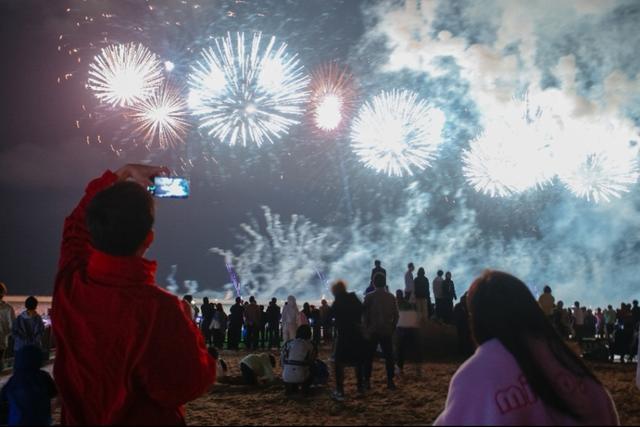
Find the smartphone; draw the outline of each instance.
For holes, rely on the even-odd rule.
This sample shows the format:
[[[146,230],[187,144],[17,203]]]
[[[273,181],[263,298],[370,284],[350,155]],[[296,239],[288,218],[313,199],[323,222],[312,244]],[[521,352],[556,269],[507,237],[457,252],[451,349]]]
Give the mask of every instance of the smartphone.
[[[149,187],[149,191],[156,197],[161,198],[171,198],[184,199],[189,197],[190,191],[190,184],[189,179],[177,177],[156,177],[154,180],[154,185]]]

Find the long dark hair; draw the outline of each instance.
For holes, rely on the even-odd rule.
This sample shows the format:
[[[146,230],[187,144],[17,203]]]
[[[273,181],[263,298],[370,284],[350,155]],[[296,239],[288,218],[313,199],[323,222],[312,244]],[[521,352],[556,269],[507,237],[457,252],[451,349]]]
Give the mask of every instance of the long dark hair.
[[[527,287],[522,281],[507,273],[488,270],[475,280],[469,291],[468,306],[470,313],[470,325],[476,344],[481,345],[492,339],[498,339],[514,357],[533,390],[544,403],[579,420],[580,416],[573,411],[568,403],[560,396],[532,351],[531,344],[532,339],[544,341],[554,356],[561,365],[579,378],[588,378],[601,385],[601,383],[590,370],[557,333],[543,312]]]

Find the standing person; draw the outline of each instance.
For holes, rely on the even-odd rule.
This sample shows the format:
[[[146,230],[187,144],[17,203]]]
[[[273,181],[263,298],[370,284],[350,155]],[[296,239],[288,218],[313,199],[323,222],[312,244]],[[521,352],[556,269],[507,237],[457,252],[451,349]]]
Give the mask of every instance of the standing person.
[[[35,297],[31,296],[25,300],[25,311],[15,319],[12,329],[12,335],[14,339],[14,354],[26,346],[34,346],[42,350],[42,340],[45,330],[45,326],[41,316],[37,313],[38,301]]]
[[[557,331],[562,338],[566,340],[568,339],[571,332],[571,322],[568,311],[564,309],[564,305],[563,301],[558,301],[557,305],[555,311],[554,309],[553,323]]]
[[[213,304],[209,302],[209,298],[205,297],[201,306],[202,321],[200,326],[207,346],[211,344],[212,338],[212,334],[210,326],[213,319],[215,308]]]
[[[543,292],[539,297],[538,302],[543,312],[547,317],[552,318],[555,308],[555,299],[552,294],[552,290],[549,286],[545,286]]]
[[[154,177],[169,170],[143,165],[128,165],[114,173],[110,171],[88,185],[85,196],[65,222],[62,240],[61,253],[52,304],[52,325],[56,343],[54,375],[62,403],[62,425],[114,425],[185,424],[183,404],[200,396],[213,385],[216,375],[216,360],[209,355],[200,331],[186,315],[179,300],[156,285],[155,275],[157,264],[143,257],[153,240],[154,201],[147,189]]]
[[[244,318],[245,316],[245,325],[247,333],[246,346],[248,350],[254,350],[258,349],[259,338],[259,334],[261,327],[261,314],[260,309],[256,302],[255,297],[251,296],[249,300],[249,305],[245,307]]]
[[[584,363],[557,334],[525,284],[509,274],[495,271],[487,271],[472,284],[469,293],[469,309],[472,315],[472,333],[479,346],[474,355],[460,368],[451,381],[445,409],[436,421],[437,425],[619,425],[618,414],[610,395],[597,378]]]
[[[396,298],[399,314],[396,331],[397,341],[397,364],[401,375],[404,375],[404,367],[407,360],[412,355],[416,365],[416,375],[420,378],[422,374],[421,365],[423,361],[422,350],[423,347],[420,341],[420,326],[421,326],[419,314],[414,308],[404,297],[402,289],[396,292]]]
[[[5,355],[9,344],[9,339],[14,321],[16,317],[15,312],[12,306],[4,301],[4,298],[8,293],[6,285],[0,281],[0,373],[4,370]]]
[[[597,308],[595,315],[596,319],[596,333],[599,339],[600,338],[604,338],[605,336],[605,328],[606,330],[604,319],[604,315],[601,308]]]
[[[190,319],[196,324],[197,314],[196,308],[193,302],[193,296],[191,295],[184,295],[183,297],[182,304],[183,310],[186,316]]]
[[[640,360],[638,364],[637,363],[636,381],[636,385],[639,390],[640,388]],[[640,358],[640,338],[639,341],[639,346],[637,352],[638,357]]]
[[[312,329],[313,333],[313,344],[318,348],[321,342],[321,327],[320,312],[313,304],[310,307],[311,312],[310,317],[310,321],[309,323]]]
[[[584,325],[585,313],[580,306],[580,303],[576,301],[574,304],[573,314],[574,320],[574,324],[573,326],[575,334],[575,338],[578,343],[581,343],[584,336]]]
[[[283,340],[285,343],[290,340],[295,339],[296,333],[298,328],[301,324],[301,314],[298,307],[295,296],[289,296],[286,304],[282,311],[282,322]]]
[[[393,334],[396,328],[399,318],[398,307],[394,296],[385,290],[385,282],[378,277],[375,282],[376,290],[372,293],[366,296],[364,303],[364,318],[365,337],[368,342],[368,351],[365,361],[365,386],[370,390],[370,383],[372,372],[372,366],[378,344],[382,349],[383,355],[385,362],[387,377],[387,388],[395,391],[394,376]]]
[[[611,338],[615,330],[615,326],[617,315],[617,313],[610,304],[607,308],[604,312],[605,330],[607,338]]]
[[[363,305],[354,293],[348,293],[346,283],[342,281],[337,281],[332,286],[332,293],[334,297],[334,302],[331,308],[331,317],[335,319],[336,333],[334,351],[335,371],[336,389],[332,396],[335,401],[344,401],[344,370],[347,365],[355,368],[358,390],[360,394],[365,393],[364,380],[364,350],[365,342],[362,333],[362,321]]]
[[[331,308],[330,307],[325,299],[321,300],[320,315],[320,322],[322,326],[322,332],[323,338],[325,342],[331,342],[332,338],[333,320],[330,315]]]
[[[374,277],[379,274],[380,274],[386,277],[387,273],[385,269],[383,267],[382,269],[381,261],[377,259],[374,263],[374,268],[372,269],[370,282],[373,286],[374,281]]]
[[[51,401],[57,394],[55,383],[49,373],[41,370],[44,359],[44,355],[40,348],[33,346],[24,346],[15,355],[15,361],[12,376],[2,389],[2,401],[6,401],[9,407],[8,422],[9,426],[28,425],[52,425]]]
[[[259,305],[260,313],[260,319],[261,317],[260,326],[261,324],[260,333],[260,348],[265,349],[268,343],[267,328],[268,321],[264,305]]]
[[[385,277],[385,281],[386,279],[386,275],[387,275],[386,271],[381,265],[381,261],[377,260],[374,263],[374,268],[372,269],[369,286],[365,292],[365,295],[375,291],[374,279],[377,275],[381,275]]]
[[[407,271],[405,272],[404,281],[405,285],[404,294],[406,299],[411,303],[415,303],[415,287],[413,271],[416,269],[413,263],[409,263],[407,267]],[[374,287],[378,288],[377,287],[376,283],[374,283]]]
[[[452,279],[452,274],[449,272],[447,272],[443,283],[443,287],[445,299],[444,314],[444,318],[445,322],[451,324],[453,319],[453,314],[454,300],[457,300],[457,296],[454,283]]]
[[[632,303],[632,307],[631,312],[633,320],[633,323],[637,326],[640,322],[640,309],[639,302],[635,299]]]
[[[306,303],[306,301],[303,305],[302,313],[306,319],[306,323],[309,324],[310,324],[311,318],[311,309],[309,303]]]
[[[277,299],[273,297],[267,309],[266,314],[268,325],[268,348],[270,349],[275,346],[276,348],[280,348],[280,326],[281,310],[277,303]]]
[[[430,285],[424,269],[422,267],[418,269],[417,276],[414,281],[415,302],[420,324],[425,324],[430,317],[431,298],[430,293]]]
[[[468,358],[473,354],[474,349],[469,322],[470,319],[467,302],[467,294],[465,293],[461,298],[459,302],[454,309],[454,318],[457,331],[459,352],[463,357]]]
[[[584,337],[591,339],[595,338],[596,333],[597,321],[596,317],[593,314],[592,310],[588,309],[586,313],[584,321]]]
[[[435,298],[436,312],[436,318],[442,321],[446,320],[445,319],[445,314],[446,310],[445,307],[447,302],[446,297],[446,293],[444,287],[444,273],[442,270],[438,270],[436,278],[432,281],[434,300]]]
[[[229,350],[238,351],[242,336],[242,330],[244,323],[244,309],[241,298],[237,296],[235,304],[230,309],[228,332],[228,346]]]
[[[224,349],[224,344],[228,321],[228,317],[225,312],[222,304],[218,303],[212,319],[211,327],[213,338],[214,347],[220,350]]]

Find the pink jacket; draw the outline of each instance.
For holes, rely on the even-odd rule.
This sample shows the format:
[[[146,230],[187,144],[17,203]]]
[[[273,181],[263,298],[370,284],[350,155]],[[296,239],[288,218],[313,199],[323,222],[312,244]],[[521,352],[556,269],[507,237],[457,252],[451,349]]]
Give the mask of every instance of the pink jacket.
[[[491,340],[479,347],[474,356],[460,368],[451,381],[445,409],[436,421],[434,425],[585,425],[619,425],[619,418],[611,397],[603,387],[591,380],[578,378],[557,362],[546,345],[541,343],[534,347],[535,357],[547,367],[547,375],[555,381],[557,392],[566,399],[575,412],[582,415],[582,422],[559,412],[543,403],[533,392],[515,359],[499,340]]]

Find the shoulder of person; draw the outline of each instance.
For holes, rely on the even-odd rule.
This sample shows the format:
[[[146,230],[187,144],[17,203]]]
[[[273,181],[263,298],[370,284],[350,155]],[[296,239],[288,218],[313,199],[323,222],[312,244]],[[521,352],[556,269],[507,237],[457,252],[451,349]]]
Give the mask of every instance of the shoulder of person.
[[[519,375],[520,370],[515,359],[502,344],[499,340],[494,339],[487,342],[478,348],[474,355],[463,364],[458,370],[452,379],[452,386],[468,387],[471,383],[479,388],[488,386],[492,384],[499,384],[504,382],[508,382]]]

